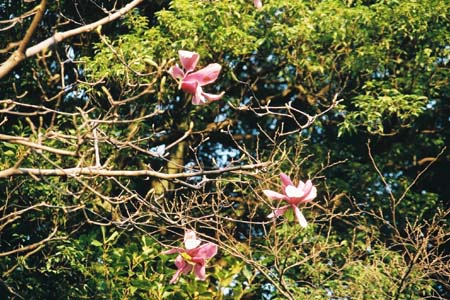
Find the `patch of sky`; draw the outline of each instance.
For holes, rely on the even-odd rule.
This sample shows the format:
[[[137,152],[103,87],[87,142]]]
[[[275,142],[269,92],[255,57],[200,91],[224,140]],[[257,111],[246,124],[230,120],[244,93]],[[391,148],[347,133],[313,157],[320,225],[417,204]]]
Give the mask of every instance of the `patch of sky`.
[[[75,99],[78,100],[88,101],[88,97],[85,89],[76,89],[69,91],[73,86],[68,86],[67,88],[66,86],[66,91],[68,91],[65,95],[63,101],[67,102],[72,101]]]
[[[153,135],[156,137],[161,137],[166,135],[167,133],[167,131],[163,130],[159,132],[157,132]]]
[[[287,65],[285,68],[285,70],[291,73],[295,73],[296,71],[296,67],[292,65]]]
[[[365,202],[358,202],[357,205],[359,207],[362,209],[370,208],[368,207],[370,206],[369,203]],[[371,197],[370,196],[370,195],[366,193],[365,196],[367,198]]]
[[[227,116],[225,113],[221,113],[217,115],[216,116],[214,120],[214,122],[219,123],[217,122],[221,122],[225,120],[226,120]]]
[[[382,79],[388,77],[390,74],[388,70],[383,68],[384,67],[378,67],[376,71],[373,73],[372,74],[372,78],[375,79]]]
[[[315,125],[317,126],[313,126],[313,130],[316,134],[314,135],[317,136],[322,135],[324,132],[324,130],[322,126]]]
[[[430,110],[434,109],[436,107],[437,101],[436,99],[430,99],[426,105],[426,108]]]
[[[249,97],[244,97],[240,102],[240,106],[246,106],[250,104],[251,104],[251,98]]]
[[[259,237],[264,237],[266,233],[263,229],[262,227],[256,228],[257,227],[253,227],[251,228],[252,236]]]
[[[59,63],[55,61],[54,61],[50,63],[50,69],[53,71],[57,71],[58,67],[59,67]]]
[[[392,172],[384,174],[384,176],[387,180],[388,181],[392,180],[394,182],[392,183],[388,183],[387,185],[380,181],[379,181],[374,184],[375,188],[373,191],[378,195],[384,195],[386,191],[387,192],[390,193],[395,192],[395,190],[399,188],[399,185],[395,182],[403,176],[403,171],[399,171],[397,172]],[[369,188],[368,187],[369,192],[373,190]]]
[[[267,300],[274,299],[273,295],[274,296],[275,296],[274,294],[276,291],[276,289],[274,285],[270,283],[267,283],[262,286],[262,287],[265,292],[264,293],[262,296],[263,296],[263,299]]]
[[[70,79],[68,74],[65,74],[64,77],[64,81],[66,82]],[[66,91],[69,87],[70,86],[66,86],[65,90],[66,88]]]
[[[436,64],[443,65],[447,65],[449,63],[450,59],[450,45],[446,45],[444,48],[443,55],[442,57],[438,57],[436,61]]]
[[[278,16],[284,13],[285,11],[285,9],[283,8],[279,8],[275,11],[274,15],[277,16]]]
[[[302,137],[308,137],[310,135],[310,131],[309,128],[305,128],[301,130],[300,133]]]
[[[71,46],[67,46],[69,47],[66,47],[66,55],[69,60],[72,61],[75,59],[75,54],[74,50]]]
[[[327,296],[331,296],[329,297],[333,296],[333,292],[331,288],[326,287],[325,290],[327,294]]]
[[[186,163],[184,166],[184,172],[188,173],[192,173],[198,171],[196,167],[198,165],[194,162],[193,161]],[[202,176],[191,176],[193,177],[189,177],[187,180],[191,182],[199,182],[202,180]]]
[[[219,145],[216,148],[215,153],[217,154],[216,159],[216,163],[217,163],[219,167],[226,167],[232,160],[233,159],[239,155],[239,150],[229,147],[225,147],[221,144],[217,144]]]
[[[167,103],[158,103],[155,108],[156,109],[162,111],[164,111],[172,109],[175,107],[173,103],[180,103],[180,102],[185,100],[179,96],[175,96],[173,99],[173,97],[167,98],[167,101],[164,101]]]
[[[228,61],[228,65],[230,68],[234,68],[238,65],[239,61],[237,60],[230,60],[230,56],[228,55],[227,54],[224,58],[225,61]]]
[[[385,190],[389,193],[393,193],[392,192],[391,184],[390,186],[389,184],[385,186]]]
[[[222,287],[220,288],[223,295],[229,297],[227,296],[232,296],[232,288],[228,287]],[[233,280],[230,284],[230,287],[233,283]]]
[[[374,193],[378,195],[383,195],[385,190],[384,184],[380,182],[376,182],[373,184],[374,188],[368,187],[367,190],[370,193],[366,193],[366,197],[371,197],[371,194]]]
[[[156,146],[155,146],[149,149],[149,151],[155,154],[156,155],[161,157],[164,156],[165,152],[165,149],[166,145],[164,144]]]
[[[245,240],[248,238],[242,233],[244,232],[239,232],[238,234],[238,238],[241,240]]]
[[[288,88],[288,84],[286,83],[278,83],[277,86],[277,90],[282,91],[286,90]],[[291,101],[297,99],[294,97],[290,99]]]
[[[222,287],[221,290],[223,294],[223,295],[228,296],[232,296],[233,294],[232,292],[234,287],[236,287],[236,279],[238,276],[238,274],[234,274],[236,275],[233,275],[232,280],[229,285],[229,287]]]
[[[276,119],[272,119],[268,125],[269,129],[274,130],[275,130],[277,125],[277,121]]]
[[[276,56],[272,54],[271,54],[267,56],[266,61],[270,63],[273,62],[277,61],[276,60]]]

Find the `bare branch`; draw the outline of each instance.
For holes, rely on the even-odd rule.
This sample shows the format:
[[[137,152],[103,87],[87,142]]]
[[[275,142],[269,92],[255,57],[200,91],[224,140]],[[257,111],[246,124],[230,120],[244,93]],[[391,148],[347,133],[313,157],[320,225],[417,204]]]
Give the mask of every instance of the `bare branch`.
[[[417,182],[422,175],[444,154],[446,147],[443,147],[439,154],[430,161],[429,162],[425,168],[419,173],[411,183],[405,190],[402,195],[401,195],[397,201],[397,204],[404,199],[407,194],[410,190]]]
[[[27,146],[31,148],[44,150],[50,152],[57,154],[63,155],[74,156],[78,156],[76,152],[58,149],[32,142],[28,139],[23,137],[13,136],[2,134],[0,134],[0,140],[7,141],[7,142],[12,143],[19,144]]]
[[[237,172],[243,170],[248,170],[265,167],[270,164],[266,161],[265,163],[261,163],[223,168],[214,170],[207,170],[191,172],[168,174],[151,170],[135,170],[131,171],[123,170],[107,170],[94,167],[79,167],[63,169],[45,169],[23,168],[11,168],[1,171],[0,172],[0,178],[4,178],[17,175],[51,176],[79,176],[83,175],[92,176],[107,176],[116,177],[120,176],[133,177],[151,177],[169,180],[172,179],[186,178],[207,175],[215,175],[227,172]]]
[[[54,236],[55,236],[58,231],[58,227],[55,227],[52,233],[46,238],[36,243],[31,244],[26,246],[9,251],[3,252],[0,253],[0,257],[7,256],[13,254],[32,250],[48,242],[48,241],[55,240]],[[55,238],[57,239],[63,239],[61,238]]]
[[[26,45],[29,41],[29,39],[37,26],[37,22],[39,22],[43,12],[46,0],[43,0],[40,6],[41,11],[36,14],[30,27],[25,37],[22,41],[23,47],[20,45],[18,50],[5,62],[0,67],[0,79],[7,75],[13,68],[26,58],[33,56],[42,51],[70,37],[78,35],[82,33],[89,32],[97,28],[98,27],[111,22],[119,18],[140,4],[144,0],[134,0],[114,13],[95,22],[70,30],[63,32],[57,32],[51,37],[29,48],[24,51]]]
[[[7,61],[0,65],[0,79],[10,72],[10,71],[26,57],[25,52],[26,47],[35,31],[44,13],[47,2],[47,0],[42,0],[36,9],[36,13],[29,28],[28,29],[24,37],[20,43],[18,49],[9,57]]]

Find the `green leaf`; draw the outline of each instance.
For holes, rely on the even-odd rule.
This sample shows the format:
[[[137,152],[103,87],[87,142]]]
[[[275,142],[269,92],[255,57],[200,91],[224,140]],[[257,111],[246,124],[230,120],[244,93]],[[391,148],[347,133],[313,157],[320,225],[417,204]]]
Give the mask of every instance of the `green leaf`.
[[[101,247],[104,245],[102,243],[97,240],[93,240],[91,243],[91,245],[95,246],[96,247]]]

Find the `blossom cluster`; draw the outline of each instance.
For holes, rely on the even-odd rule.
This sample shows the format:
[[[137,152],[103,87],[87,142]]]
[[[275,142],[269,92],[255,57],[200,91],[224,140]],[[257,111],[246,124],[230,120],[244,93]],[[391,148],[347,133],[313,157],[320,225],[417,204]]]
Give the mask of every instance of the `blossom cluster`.
[[[311,180],[306,181],[306,183],[300,180],[297,186],[292,183],[291,179],[285,174],[281,172],[280,176],[282,183],[282,194],[271,190],[265,190],[263,191],[266,196],[272,199],[281,200],[287,201],[288,205],[283,206],[274,210],[268,217],[271,218],[275,218],[282,215],[289,209],[293,209],[295,216],[299,223],[303,227],[307,227],[307,221],[298,207],[298,205],[312,201],[317,195],[317,191],[316,187],[312,184]]]
[[[204,243],[196,237],[196,233],[191,230],[186,230],[184,238],[184,248],[175,247],[162,253],[169,254],[179,253],[175,260],[175,266],[178,268],[169,283],[175,283],[182,274],[186,275],[193,270],[196,277],[200,280],[206,280],[206,271],[205,271],[207,260],[211,258],[217,254],[217,245],[210,242]],[[296,218],[302,228],[307,226],[307,221],[298,207],[301,204],[312,201],[317,195],[317,190],[310,180],[305,182],[299,181],[298,186],[294,185],[290,178],[285,174],[281,172],[280,177],[282,184],[282,193],[270,190],[263,190],[264,194],[271,199],[280,200],[284,200],[289,204],[275,209],[272,213],[268,215],[268,218],[276,218],[286,213],[287,209],[293,209]]]
[[[219,74],[221,69],[221,65],[216,63],[210,64],[206,67],[195,72],[193,72],[196,67],[200,57],[198,53],[188,51],[180,50],[179,53],[180,60],[183,68],[180,68],[177,64],[169,69],[168,72],[171,76],[179,82],[179,88],[189,94],[193,95],[192,103],[196,105],[205,104],[209,101],[216,101],[222,98],[224,92],[216,95],[204,92],[202,87],[212,83],[217,80]]]
[[[188,274],[192,269],[199,280],[205,280],[206,276],[205,268],[207,259],[211,258],[217,254],[217,245],[210,243],[201,244],[201,241],[196,237],[196,233],[191,230],[186,230],[184,238],[184,248],[180,248],[176,247],[163,252],[163,254],[170,254],[177,253],[179,254],[175,260],[175,264],[178,269],[171,279],[170,283],[175,283],[182,274]]]
[[[223,97],[224,93],[216,94],[207,93],[203,91],[203,87],[216,81],[221,70],[221,65],[216,63],[210,64],[204,68],[194,72],[200,57],[199,53],[183,50],[179,50],[179,55],[181,67],[177,64],[171,67],[168,72],[179,84],[179,88],[188,94],[192,95],[192,104],[197,105],[205,104],[219,100]],[[207,260],[211,258],[217,254],[217,245],[210,242],[204,243],[198,239],[195,231],[187,230],[184,236],[184,248],[180,247],[175,247],[169,250],[163,252],[163,254],[170,254],[179,253],[174,262],[177,269],[169,283],[176,283],[182,274],[186,275],[192,271],[199,280],[205,280],[206,276],[206,271],[205,271]],[[310,180],[305,182],[299,181],[297,187],[286,174],[281,173],[280,177],[282,184],[282,193],[270,190],[264,190],[263,193],[272,200],[284,200],[288,204],[275,209],[272,213],[268,215],[268,218],[276,218],[285,214],[287,210],[292,209],[299,224],[303,227],[307,227],[307,222],[298,205],[312,201],[317,195],[317,190]],[[254,6],[258,9],[262,7],[262,0],[254,0]]]

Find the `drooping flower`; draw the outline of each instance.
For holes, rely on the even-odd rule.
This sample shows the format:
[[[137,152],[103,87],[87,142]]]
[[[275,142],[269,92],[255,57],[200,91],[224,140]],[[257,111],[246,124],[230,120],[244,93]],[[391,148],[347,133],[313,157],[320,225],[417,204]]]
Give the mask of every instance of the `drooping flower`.
[[[258,9],[262,7],[262,5],[263,5],[261,0],[253,0],[254,6]]]
[[[282,194],[271,190],[265,190],[263,191],[266,196],[272,199],[283,200],[287,201],[288,205],[283,206],[274,210],[268,217],[271,218],[276,218],[284,214],[287,210],[291,208],[294,210],[295,216],[299,223],[303,227],[307,227],[307,222],[304,216],[298,207],[298,205],[304,203],[312,201],[317,195],[317,191],[316,187],[312,184],[311,180],[307,180],[305,184],[302,180],[296,187],[292,182],[290,178],[285,174],[281,172],[280,177],[282,184]]]
[[[201,245],[201,240],[196,239],[196,233],[191,230],[186,230],[184,238],[184,244],[185,248],[180,248],[176,247],[172,249],[163,252],[163,254],[171,254],[176,253],[180,254],[175,258],[175,263],[177,270],[170,281],[171,284],[176,282],[182,273],[185,275],[194,270],[195,276],[200,280],[205,280],[206,276],[206,272],[205,270],[207,259],[209,259],[216,255],[217,251],[217,245],[209,242]]]
[[[210,94],[203,91],[202,87],[216,81],[221,70],[221,65],[216,63],[210,64],[206,67],[195,72],[193,72],[200,58],[199,54],[191,51],[179,50],[179,56],[183,69],[176,65],[171,67],[168,72],[175,80],[179,81],[179,88],[189,94],[193,94],[192,103],[196,105],[204,104],[208,101],[218,101],[224,94],[224,92],[218,94]]]

